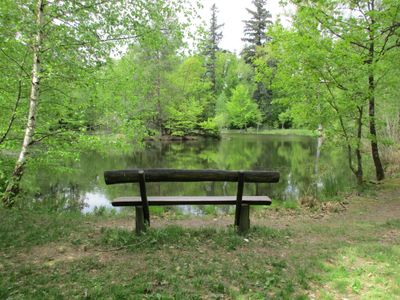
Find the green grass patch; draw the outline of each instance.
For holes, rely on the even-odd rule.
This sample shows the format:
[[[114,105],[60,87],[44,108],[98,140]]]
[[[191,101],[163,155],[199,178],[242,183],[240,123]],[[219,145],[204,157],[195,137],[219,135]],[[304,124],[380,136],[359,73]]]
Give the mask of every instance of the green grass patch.
[[[72,213],[50,214],[48,212],[38,211],[39,212],[10,209],[0,209],[0,218],[1,222],[0,231],[0,249],[29,247],[30,246],[45,244],[54,241],[67,240],[71,234],[81,231],[86,228],[81,226],[81,221],[85,218],[78,213]]]
[[[252,214],[253,224],[264,221],[256,218],[268,217],[270,226],[252,226],[247,235],[238,235],[232,227],[204,227],[188,228],[177,226],[166,226],[150,228],[143,234],[138,236],[131,230],[134,220],[134,209],[118,214],[100,210],[88,215],[27,210],[0,210],[0,299],[101,299],[311,299],[395,299],[400,293],[400,247],[397,242],[400,221],[391,214],[385,219],[375,220],[376,205],[352,206],[346,212],[328,215],[318,219],[302,214],[303,210],[291,201],[275,202],[267,215]],[[285,214],[273,212],[277,210],[290,209],[296,212]],[[155,217],[152,224],[165,221]],[[165,214],[170,220],[175,218],[175,214]]]
[[[272,240],[278,240],[285,242],[285,238],[291,234],[288,230],[281,230],[264,227],[253,226],[249,232],[244,236],[238,235],[233,227],[226,229],[218,229],[209,227],[198,229],[183,228],[178,226],[169,226],[164,228],[156,229],[151,228],[139,236],[134,234],[129,230],[114,228],[102,228],[101,232],[102,234],[99,240],[97,241],[99,245],[114,247],[123,247],[131,251],[140,251],[146,249],[161,249],[165,247],[172,247],[189,249],[206,245],[212,248],[222,248],[226,250],[235,250],[241,247],[246,246],[246,247],[254,241],[266,243]]]
[[[263,129],[257,130],[253,128],[250,128],[245,131],[241,130],[223,130],[222,133],[240,133],[247,134],[245,133],[252,134],[273,135],[284,135],[303,136],[309,136],[314,137],[318,136],[318,132],[314,130],[302,129]]]
[[[400,219],[393,219],[386,221],[384,225],[382,225],[386,227],[400,229]]]
[[[366,243],[356,246],[346,247],[340,250],[332,261],[326,265],[325,274],[322,282],[331,292],[329,295],[337,297],[346,297],[347,295],[362,296],[362,299],[391,299],[400,292],[400,268],[398,262],[400,251],[400,246],[393,246],[383,245],[379,243]]]

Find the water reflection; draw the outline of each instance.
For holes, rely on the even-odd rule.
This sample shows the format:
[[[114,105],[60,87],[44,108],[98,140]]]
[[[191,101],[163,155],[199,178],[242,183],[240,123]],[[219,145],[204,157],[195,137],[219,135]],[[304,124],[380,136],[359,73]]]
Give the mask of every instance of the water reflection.
[[[110,207],[110,200],[119,196],[138,195],[138,186],[133,184],[106,186],[103,179],[104,170],[135,168],[167,168],[200,169],[255,170],[278,170],[281,174],[281,181],[277,184],[246,184],[245,195],[267,195],[276,200],[298,199],[302,194],[312,194],[321,197],[325,195],[333,196],[342,189],[353,184],[353,178],[345,166],[345,152],[325,148],[321,139],[308,137],[226,134],[220,141],[212,140],[166,143],[152,142],[147,144],[143,150],[127,155],[113,151],[108,156],[97,153],[83,153],[79,162],[71,163],[64,162],[65,168],[55,170],[51,166],[42,165],[35,173],[27,176],[24,182],[26,188],[31,190],[41,201],[60,205],[64,209],[80,209],[84,212],[90,212],[97,206]],[[235,195],[237,186],[233,183],[205,183],[148,183],[148,195]],[[183,212],[193,214],[199,214],[199,207],[184,207]]]
[[[82,210],[83,213],[87,213],[92,211],[97,207],[103,207],[107,209],[111,209],[113,208],[109,200],[104,193],[100,190],[99,191],[87,192],[83,197],[84,206]],[[121,209],[119,207],[115,209],[117,210],[117,211]]]

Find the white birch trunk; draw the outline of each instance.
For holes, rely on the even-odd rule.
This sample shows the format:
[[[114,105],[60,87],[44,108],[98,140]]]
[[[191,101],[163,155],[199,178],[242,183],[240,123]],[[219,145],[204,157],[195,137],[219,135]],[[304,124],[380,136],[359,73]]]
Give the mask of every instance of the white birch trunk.
[[[30,95],[29,100],[29,111],[27,123],[24,137],[20,153],[11,178],[2,200],[4,205],[7,207],[13,206],[14,202],[14,197],[19,193],[19,186],[24,170],[25,165],[31,144],[36,125],[36,109],[39,98],[40,76],[40,58],[43,35],[42,31],[44,22],[44,0],[38,0],[36,7],[36,19],[37,31],[33,48],[32,78]]]

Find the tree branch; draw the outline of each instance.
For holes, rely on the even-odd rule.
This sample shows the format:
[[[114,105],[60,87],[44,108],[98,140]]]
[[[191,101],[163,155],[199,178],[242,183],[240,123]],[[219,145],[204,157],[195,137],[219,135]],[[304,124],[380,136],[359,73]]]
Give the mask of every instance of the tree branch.
[[[328,26],[326,22],[325,23],[317,16],[315,16],[315,19],[319,22],[321,26],[323,26],[329,30],[329,32],[330,32],[337,37],[343,40],[345,40],[345,38],[340,34],[336,32],[329,26]],[[350,41],[350,44],[352,44],[364,49],[368,50],[369,48],[366,46],[358,42],[354,41]],[[321,11],[326,17],[329,17],[325,12]]]
[[[17,65],[23,73],[29,77],[30,77],[30,75],[24,68],[23,63],[21,64],[15,59],[9,55],[1,48],[0,49],[0,50],[6,57]]]
[[[116,41],[134,39],[139,37],[143,35],[136,35],[132,36],[114,37],[102,39],[98,39],[98,42],[103,42]],[[88,42],[83,41],[79,42],[64,44],[57,45],[56,47],[67,48],[65,47],[76,46],[85,46],[90,44],[93,42]],[[41,51],[44,52],[45,52],[53,48],[46,48]]]
[[[381,48],[383,49],[380,51],[384,51],[380,53],[382,54],[380,55],[383,55],[387,53],[387,52],[395,48],[400,47],[400,37],[398,38],[397,38],[395,43],[389,47],[385,49]]]
[[[16,118],[17,109],[18,109],[20,103],[22,92],[22,79],[19,79],[18,84],[18,91],[12,114],[12,115],[9,121],[7,128],[5,132],[0,139],[0,144],[2,144],[5,140],[7,137]]]
[[[55,131],[47,133],[42,135],[37,139],[36,140],[32,139],[32,140],[29,144],[29,146],[31,146],[40,142],[47,138],[59,135],[60,134],[70,131],[72,130],[65,130],[65,129],[63,130]]]

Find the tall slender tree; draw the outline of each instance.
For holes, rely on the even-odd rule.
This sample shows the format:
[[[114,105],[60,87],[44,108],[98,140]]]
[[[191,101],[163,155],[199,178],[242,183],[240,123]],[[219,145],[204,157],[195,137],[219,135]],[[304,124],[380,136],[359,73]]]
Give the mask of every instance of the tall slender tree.
[[[217,13],[218,15],[218,9],[216,5],[217,4],[213,4],[211,8],[211,15],[210,26],[206,37],[204,53],[206,58],[206,73],[211,82],[211,88],[215,97],[217,93],[216,74],[217,52],[220,51],[219,44],[223,36],[221,29],[223,26],[223,24],[218,24]]]
[[[242,54],[245,59],[247,63],[251,63],[255,57],[256,53],[256,48],[265,44],[270,38],[266,34],[267,29],[268,25],[272,24],[270,12],[266,8],[266,0],[253,0],[252,3],[255,7],[254,11],[253,9],[246,8],[247,12],[251,15],[250,19],[244,21],[245,25],[244,30],[244,38],[241,39],[247,44],[243,50]]]
[[[251,17],[249,20],[244,21],[245,25],[244,30],[244,38],[242,39],[246,44],[242,52],[243,57],[247,63],[255,67],[254,62],[257,56],[256,54],[257,48],[263,46],[266,42],[270,40],[266,33],[268,26],[272,24],[270,12],[266,8],[266,0],[253,0],[254,10],[246,8]],[[273,119],[271,107],[272,95],[271,90],[266,87],[262,81],[258,82],[253,94],[253,98],[257,103],[264,116],[264,120],[272,124],[274,120]],[[268,62],[273,65],[272,61]]]

